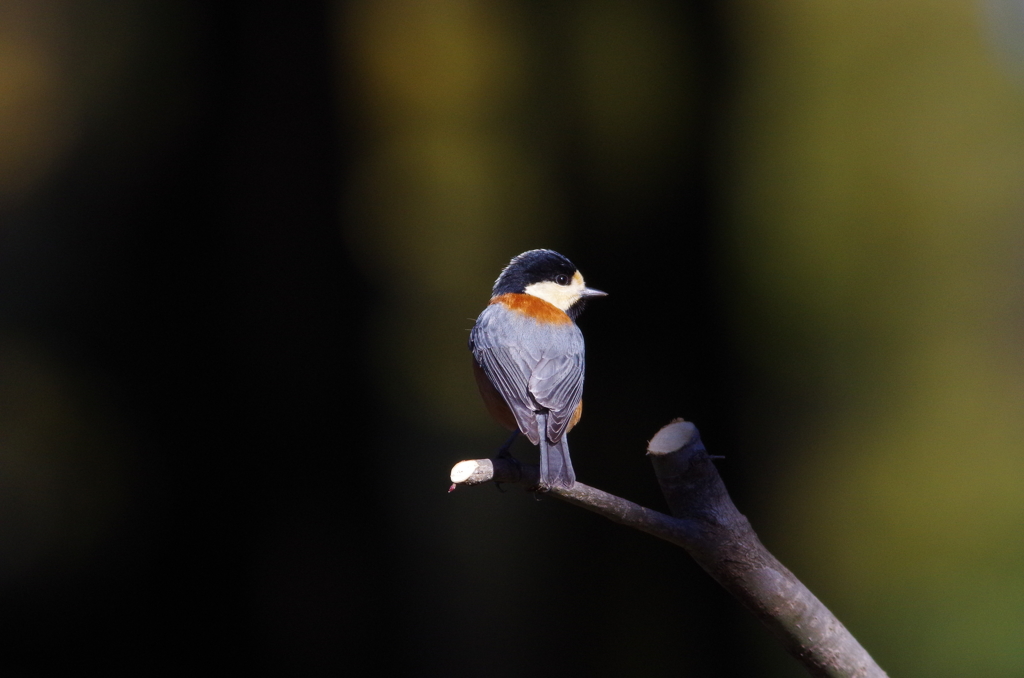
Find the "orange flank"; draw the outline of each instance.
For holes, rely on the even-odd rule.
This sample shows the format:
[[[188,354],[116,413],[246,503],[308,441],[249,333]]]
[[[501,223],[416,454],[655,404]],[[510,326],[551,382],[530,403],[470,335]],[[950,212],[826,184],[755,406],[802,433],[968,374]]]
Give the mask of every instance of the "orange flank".
[[[566,433],[572,430],[572,429],[579,421],[582,415],[583,403],[581,399],[575,410],[573,415],[570,420],[566,428]]]
[[[530,294],[508,293],[492,298],[490,304],[500,303],[511,310],[524,314],[540,322],[564,324],[572,323],[572,319],[564,312],[550,303]]]

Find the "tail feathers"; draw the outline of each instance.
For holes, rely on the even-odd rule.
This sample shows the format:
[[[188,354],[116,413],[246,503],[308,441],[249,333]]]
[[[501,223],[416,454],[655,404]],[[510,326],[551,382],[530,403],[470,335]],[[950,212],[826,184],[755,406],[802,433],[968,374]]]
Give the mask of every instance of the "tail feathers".
[[[563,435],[562,439],[553,443],[548,441],[546,435],[546,414],[538,414],[538,429],[540,433],[540,483],[542,488],[560,487],[566,489],[571,489],[575,483],[575,475],[571,463],[566,437]]]

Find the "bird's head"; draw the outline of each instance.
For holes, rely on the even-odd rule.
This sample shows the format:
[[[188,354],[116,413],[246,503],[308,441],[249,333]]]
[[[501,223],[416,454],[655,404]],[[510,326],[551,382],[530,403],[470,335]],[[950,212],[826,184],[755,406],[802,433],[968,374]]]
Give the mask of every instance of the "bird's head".
[[[513,258],[498,277],[493,289],[493,296],[512,293],[528,294],[539,298],[555,306],[575,319],[582,310],[587,298],[607,296],[605,292],[587,287],[582,276],[570,260],[553,250],[537,249],[525,252]]]

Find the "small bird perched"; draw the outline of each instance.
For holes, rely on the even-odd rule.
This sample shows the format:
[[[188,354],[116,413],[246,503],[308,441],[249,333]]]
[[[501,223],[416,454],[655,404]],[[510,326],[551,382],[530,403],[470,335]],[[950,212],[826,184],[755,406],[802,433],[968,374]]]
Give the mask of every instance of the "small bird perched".
[[[540,448],[540,483],[542,490],[554,487],[571,488],[575,481],[565,436],[580,419],[585,365],[583,336],[575,321],[588,298],[606,296],[605,292],[586,287],[582,276],[567,258],[552,250],[538,249],[525,252],[513,258],[494,283],[490,303],[479,316],[470,334],[469,346],[474,359],[474,374],[485,405],[493,418],[513,433],[499,454],[504,456],[519,431]]]

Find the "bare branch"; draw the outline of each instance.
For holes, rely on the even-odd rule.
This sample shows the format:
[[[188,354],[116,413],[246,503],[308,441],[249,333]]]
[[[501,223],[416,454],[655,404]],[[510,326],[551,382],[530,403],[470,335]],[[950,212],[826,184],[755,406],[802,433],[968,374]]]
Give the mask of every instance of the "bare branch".
[[[647,450],[672,513],[672,517],[577,482],[571,490],[552,488],[548,494],[683,547],[716,580],[757,616],[812,676],[835,678],[884,678],[886,674],[830,611],[787,569],[761,543],[747,519],[736,508],[703,445],[695,425],[679,419],[662,428],[651,441]],[[522,484],[529,489],[536,489],[539,476],[537,466],[521,465],[508,459],[460,461],[452,470],[452,488],[491,481]]]

